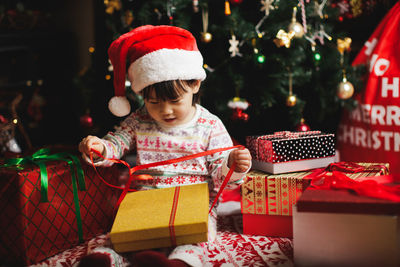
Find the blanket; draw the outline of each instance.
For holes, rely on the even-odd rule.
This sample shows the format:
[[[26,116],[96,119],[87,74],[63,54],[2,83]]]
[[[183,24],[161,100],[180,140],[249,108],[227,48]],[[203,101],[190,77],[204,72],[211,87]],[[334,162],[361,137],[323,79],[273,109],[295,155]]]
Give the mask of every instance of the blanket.
[[[293,261],[293,243],[291,239],[285,238],[276,238],[243,234],[242,227],[242,217],[240,203],[240,185],[235,188],[226,189],[221,196],[217,211],[218,216],[217,225],[217,236],[215,241],[209,247],[207,260],[205,267],[221,267],[268,266],[285,266],[290,267],[294,266]],[[77,266],[81,258],[98,247],[105,247],[109,246],[110,242],[108,235],[104,234],[96,237],[80,245],[58,254],[30,267],[45,267],[49,266],[60,267],[73,267]],[[129,262],[125,262],[126,266]]]
[[[293,245],[291,239],[283,238],[275,238],[259,236],[246,235],[242,234],[242,216],[239,214],[230,214],[232,215],[219,216],[217,224],[218,228],[217,237],[208,253],[208,258],[205,267],[220,266],[293,266]],[[30,267],[64,266],[62,267],[72,266],[76,266],[81,258],[87,254],[87,252],[99,247],[103,246],[109,242],[107,235],[100,235],[87,242],[49,258],[41,262]]]

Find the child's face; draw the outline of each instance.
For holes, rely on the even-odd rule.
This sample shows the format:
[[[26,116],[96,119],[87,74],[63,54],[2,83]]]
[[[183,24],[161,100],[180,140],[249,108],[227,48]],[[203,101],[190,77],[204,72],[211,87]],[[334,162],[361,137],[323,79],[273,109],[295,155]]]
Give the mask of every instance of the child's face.
[[[151,117],[159,123],[166,126],[171,127],[180,125],[184,124],[188,122],[192,119],[195,114],[196,109],[192,102],[193,100],[193,95],[199,91],[200,82],[198,85],[191,87],[186,88],[187,92],[183,92],[177,99],[163,100],[157,99],[155,95],[155,91],[153,89],[150,93],[150,97],[144,100],[145,105]]]

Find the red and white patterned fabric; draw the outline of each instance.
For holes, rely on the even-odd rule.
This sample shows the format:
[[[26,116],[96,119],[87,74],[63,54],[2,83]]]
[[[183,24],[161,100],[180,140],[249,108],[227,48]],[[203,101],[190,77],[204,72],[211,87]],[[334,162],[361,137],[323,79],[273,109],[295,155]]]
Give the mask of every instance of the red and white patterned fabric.
[[[285,238],[274,238],[259,236],[246,235],[242,234],[242,215],[231,215],[229,216],[222,216],[218,217],[218,230],[216,240],[209,245],[208,250],[208,256],[206,260],[205,267],[231,266],[285,266],[289,267],[294,266],[293,261],[293,244],[291,239]],[[61,266],[65,267],[72,266],[76,266],[84,255],[98,247],[109,246],[109,240],[107,235],[100,235],[86,243],[63,252],[31,267]],[[128,262],[124,260],[123,264],[128,266]]]
[[[114,132],[109,132],[102,141],[106,149],[105,158],[121,158],[129,152],[136,150],[136,165],[142,165],[177,158],[214,149],[232,146],[232,140],[221,120],[200,105],[196,105],[196,114],[190,122],[176,127],[165,127],[159,124],[150,117],[145,107],[139,109],[127,117]],[[227,166],[227,161],[230,151],[224,151],[204,157],[200,157],[178,163],[153,167],[134,173],[151,175],[153,179],[135,180],[135,186],[138,190],[154,188],[161,188],[206,182],[210,182],[210,197],[215,196],[229,170]],[[230,181],[241,181],[246,173],[233,172]],[[110,161],[102,160],[94,164],[98,166],[108,166],[114,163]]]

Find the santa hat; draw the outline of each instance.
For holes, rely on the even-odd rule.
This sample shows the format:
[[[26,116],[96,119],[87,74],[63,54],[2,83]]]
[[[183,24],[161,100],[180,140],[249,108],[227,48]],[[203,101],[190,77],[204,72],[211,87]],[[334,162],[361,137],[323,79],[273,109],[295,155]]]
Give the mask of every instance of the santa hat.
[[[192,80],[190,79],[204,80],[206,76],[203,66],[203,58],[197,47],[196,41],[193,35],[188,31],[184,29],[172,26],[163,25],[159,26],[146,25],[136,28],[129,32],[122,35],[112,43],[108,50],[109,57],[114,71],[114,83],[115,95],[109,102],[109,109],[115,115],[121,117],[130,114],[130,106],[129,102],[125,96],[125,86],[127,63],[129,67],[127,71],[128,77],[131,82],[131,87],[136,94],[146,87],[159,82],[173,80]]]

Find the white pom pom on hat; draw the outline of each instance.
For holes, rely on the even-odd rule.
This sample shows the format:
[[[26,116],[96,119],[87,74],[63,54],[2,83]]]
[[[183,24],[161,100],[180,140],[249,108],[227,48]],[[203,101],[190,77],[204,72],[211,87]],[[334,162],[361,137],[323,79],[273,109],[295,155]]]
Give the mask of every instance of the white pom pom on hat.
[[[179,27],[163,25],[158,26],[146,25],[134,29],[127,33],[122,35],[112,43],[108,50],[109,57],[114,71],[114,82],[115,96],[109,101],[109,109],[114,115],[122,117],[130,114],[130,105],[125,96],[125,84],[127,64],[129,65],[128,70],[128,77],[131,82],[131,87],[134,92],[138,93],[143,89],[148,86],[159,82],[173,80],[192,80],[190,79],[204,80],[206,76],[203,66],[203,58],[197,47],[196,38],[188,31]]]
[[[112,114],[113,114],[116,116],[121,117],[125,116],[129,114],[131,110],[131,107],[128,99],[124,96],[115,96],[111,98],[108,103],[108,107]]]

